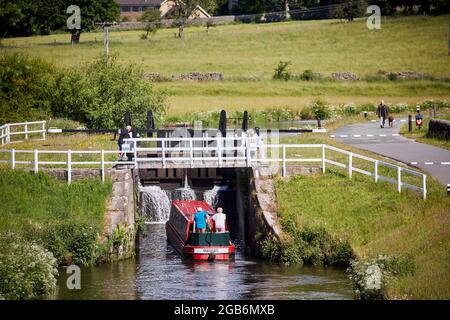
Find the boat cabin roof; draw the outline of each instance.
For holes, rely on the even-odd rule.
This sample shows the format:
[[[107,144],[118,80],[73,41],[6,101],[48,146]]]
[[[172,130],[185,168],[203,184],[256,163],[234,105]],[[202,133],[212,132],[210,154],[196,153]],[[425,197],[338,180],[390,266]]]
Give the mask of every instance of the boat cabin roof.
[[[193,217],[196,212],[198,207],[202,208],[205,212],[209,213],[213,213],[215,212],[213,208],[206,202],[205,201],[191,200],[174,200],[173,199],[172,204],[185,218],[187,220],[192,222],[193,221]]]

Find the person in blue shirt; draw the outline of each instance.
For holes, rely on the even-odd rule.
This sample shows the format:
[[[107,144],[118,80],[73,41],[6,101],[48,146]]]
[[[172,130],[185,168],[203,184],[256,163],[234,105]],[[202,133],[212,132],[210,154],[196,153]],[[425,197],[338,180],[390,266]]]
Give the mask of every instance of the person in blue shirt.
[[[209,216],[207,214],[203,209],[199,207],[198,206],[197,211],[194,216],[195,228],[196,226],[196,232],[204,233],[206,232],[206,228],[208,221],[207,217]]]

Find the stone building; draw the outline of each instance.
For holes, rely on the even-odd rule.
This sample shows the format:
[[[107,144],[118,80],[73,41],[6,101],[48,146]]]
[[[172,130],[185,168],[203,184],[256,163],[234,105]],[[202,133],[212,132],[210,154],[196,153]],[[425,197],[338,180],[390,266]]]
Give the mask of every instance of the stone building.
[[[120,8],[121,18],[127,17],[129,21],[130,20],[137,20],[142,14],[146,9],[150,9],[152,8],[160,10],[162,20],[163,19],[168,19],[172,18],[172,14],[174,10],[175,6],[174,1],[170,0],[116,0]],[[201,7],[197,5],[197,7],[189,19],[202,18],[208,18],[212,16]]]

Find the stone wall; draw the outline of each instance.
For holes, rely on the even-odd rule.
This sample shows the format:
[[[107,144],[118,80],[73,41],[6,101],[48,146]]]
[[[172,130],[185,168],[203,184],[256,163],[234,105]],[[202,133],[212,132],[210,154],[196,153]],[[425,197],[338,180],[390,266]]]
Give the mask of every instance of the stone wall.
[[[111,179],[113,183],[111,196],[108,200],[105,215],[103,236],[113,244],[110,248],[110,255],[109,260],[118,260],[134,256],[135,250],[135,237],[136,233],[135,218],[136,206],[133,173],[131,169],[125,169],[121,170],[114,170],[111,174]]]
[[[106,177],[110,178],[112,182],[112,195],[107,199],[106,209],[104,217],[104,229],[100,238],[101,242],[108,246],[108,256],[103,260],[121,260],[135,255],[135,241],[136,229],[135,222],[136,202],[135,198],[133,170],[128,168],[121,169],[110,169],[106,170]],[[72,169],[72,180],[75,181],[87,178],[101,179],[101,169]],[[43,169],[46,173],[50,174],[63,181],[67,181],[67,170],[63,169]]]
[[[283,232],[278,217],[278,208],[275,184],[275,178],[278,174],[279,169],[266,166],[259,166],[249,170],[248,176],[249,194],[249,204],[246,217],[246,236],[245,240],[248,253],[254,256],[259,256],[261,251],[261,241],[265,239],[273,237],[279,240],[283,237]],[[287,175],[297,175],[316,174],[321,172],[320,166],[310,166],[299,165],[295,166],[286,166]]]
[[[172,75],[172,80],[178,81],[179,80],[201,81],[219,81],[223,80],[223,73],[215,72],[209,72],[205,73],[197,72],[190,72],[188,73],[176,75]]]
[[[442,139],[450,139],[450,121],[437,119],[431,119],[429,123],[429,127],[428,136],[432,137],[436,137]]]

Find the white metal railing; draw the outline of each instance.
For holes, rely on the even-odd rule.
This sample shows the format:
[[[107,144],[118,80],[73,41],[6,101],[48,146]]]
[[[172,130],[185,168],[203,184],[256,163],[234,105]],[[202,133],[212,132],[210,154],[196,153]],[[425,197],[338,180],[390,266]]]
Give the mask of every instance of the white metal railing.
[[[0,146],[19,141],[13,141],[10,137],[16,136],[23,135],[25,140],[28,140],[30,135],[40,134],[42,136],[42,140],[45,140],[46,136],[46,121],[33,121],[35,122],[12,123],[7,124],[0,126]],[[41,127],[37,129],[30,129],[33,127]]]
[[[12,169],[14,169],[19,165],[31,165],[35,174],[44,166],[63,166],[63,168],[67,169],[67,180],[69,184],[72,180],[72,171],[73,167],[83,165],[89,166],[89,168],[99,168],[101,171],[101,177],[103,182],[105,179],[107,166],[115,165],[119,164],[124,165],[134,165],[134,161],[106,161],[105,156],[109,154],[117,154],[120,152],[116,150],[66,150],[62,151],[52,150],[18,150],[12,149],[8,150],[4,149],[0,149],[0,153],[9,153],[10,155],[9,160],[0,160],[0,163],[9,163]],[[57,154],[62,155],[66,160],[52,161],[40,160],[40,155],[48,155],[50,154]],[[74,161],[73,156],[76,155],[88,155],[86,154],[97,156],[97,159],[90,161]],[[28,154],[32,156],[32,159],[26,160],[17,160],[17,154]]]
[[[134,156],[134,164],[136,168],[145,163],[160,164],[162,168],[166,168],[169,161],[175,166],[196,168],[201,166],[226,167],[224,163],[228,161],[237,166],[244,166],[249,167],[255,164],[281,162],[281,175],[286,176],[286,168],[288,163],[320,163],[324,174],[328,165],[332,165],[346,170],[350,179],[354,172],[373,177],[375,182],[386,181],[396,185],[399,192],[405,187],[422,193],[423,199],[427,197],[426,175],[422,173],[382,161],[324,144],[269,144],[255,143],[254,139],[244,136],[239,137],[206,137],[184,138],[142,138],[124,139],[134,146],[133,150]],[[287,156],[287,150],[295,148],[299,149],[312,148],[320,150],[320,156],[312,158],[291,158]],[[347,161],[344,163],[327,157],[327,150],[336,152],[347,157]],[[419,186],[401,181],[405,174],[419,177],[421,181]],[[395,170],[396,179],[389,178],[379,173],[381,167],[390,168]],[[372,170],[366,170],[354,164],[354,159],[362,160],[371,163]],[[278,151],[268,157],[260,157],[266,154],[268,149]],[[148,147],[141,147],[140,143],[156,143],[156,146]],[[156,157],[147,157],[148,153],[153,153]],[[236,161],[242,162],[236,165]]]
[[[145,164],[150,165],[156,165],[166,169],[170,163],[184,168],[215,167],[250,167],[257,164],[281,163],[281,172],[282,176],[286,175],[288,163],[320,163],[324,174],[328,165],[332,165],[346,170],[350,179],[354,172],[372,177],[374,182],[383,181],[396,184],[399,192],[406,188],[421,192],[425,200],[427,195],[426,178],[425,174],[338,148],[324,144],[259,144],[250,138],[244,136],[240,137],[159,138],[144,138],[124,139],[131,144],[131,149],[123,152],[134,154],[134,161],[105,161],[105,154],[118,154],[118,150],[90,150],[86,151],[74,150],[57,151],[53,150],[10,150],[0,149],[0,153],[9,153],[9,159],[0,161],[0,163],[9,163],[13,169],[19,164],[32,165],[34,172],[38,172],[42,166],[64,166],[68,173],[68,180],[70,184],[73,166],[84,165],[101,169],[102,179],[105,180],[105,166],[109,165],[124,164],[132,165],[136,169]],[[307,158],[288,157],[287,150],[294,149],[318,149],[320,156]],[[97,156],[97,160],[89,161],[74,161],[73,156],[87,154]],[[63,160],[55,161],[46,161],[39,158],[46,154],[58,154],[63,155]],[[420,182],[418,186],[404,181],[405,174],[420,177]],[[380,174],[380,168],[389,168],[395,170],[395,179]],[[370,164],[370,169],[358,167],[354,160],[361,160]],[[16,159],[18,154],[28,154],[33,156],[26,161]],[[340,155],[341,160],[332,157],[330,151]],[[275,151],[266,157],[267,150]],[[156,143],[156,146],[147,146],[152,143]],[[147,157],[151,155],[156,157]]]

